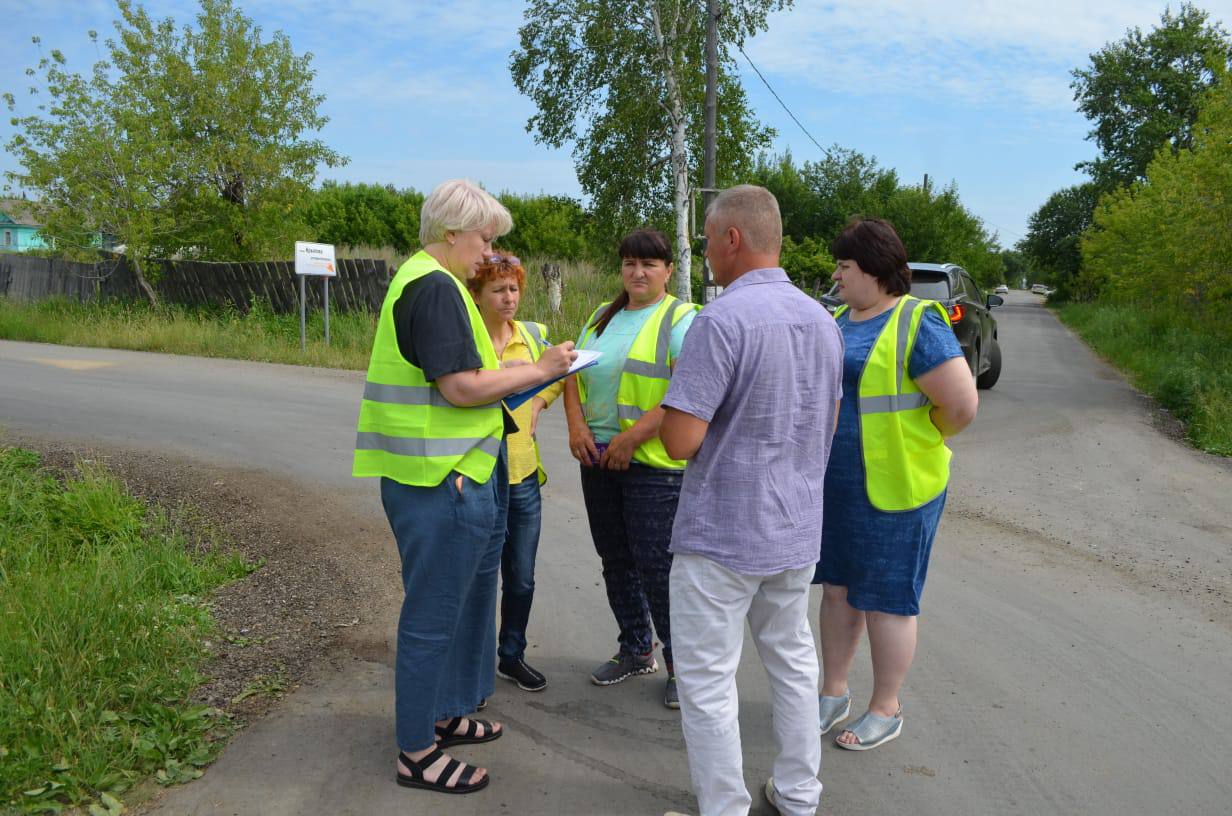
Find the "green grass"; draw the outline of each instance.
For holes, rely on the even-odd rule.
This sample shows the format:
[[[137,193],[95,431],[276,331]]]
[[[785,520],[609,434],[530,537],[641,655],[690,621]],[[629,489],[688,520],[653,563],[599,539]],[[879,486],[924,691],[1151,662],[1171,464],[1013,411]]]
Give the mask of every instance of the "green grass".
[[[1066,303],[1056,308],[1061,319],[1083,337],[1096,351],[1126,373],[1133,385],[1155,398],[1186,424],[1186,434],[1196,447],[1211,453],[1232,457],[1232,329],[1226,312],[1199,314],[1187,309],[1150,304]]]
[[[518,315],[519,319],[546,323],[551,341],[576,340],[586,319],[600,303],[613,299],[620,291],[621,286],[618,265],[615,261],[609,267],[597,272],[590,264],[562,263],[563,295],[560,312],[554,315],[549,308],[546,284],[540,272],[543,263],[534,260],[526,262],[527,280]]]
[[[201,640],[213,627],[203,599],[215,588],[248,573],[251,567],[207,533],[185,530],[178,521],[129,496],[114,478],[97,466],[80,465],[76,475],[62,482],[41,469],[38,455],[22,449],[0,447],[0,812],[57,812],[69,805],[93,805],[91,812],[117,811],[114,798],[148,775],[165,784],[193,779],[214,755],[229,724],[214,710],[188,702],[189,695],[202,679],[198,670],[206,656]]]
[[[323,315],[318,311],[309,315],[307,330],[307,351],[300,351],[298,314],[278,315],[260,303],[246,314],[224,310],[193,310],[169,305],[154,309],[143,303],[80,303],[59,298],[28,304],[0,298],[0,339],[124,349],[360,370],[366,369],[375,329],[375,316],[365,313],[331,313],[331,345],[324,345]],[[528,276],[519,318],[547,323],[553,341],[577,338],[581,326],[594,307],[618,293],[620,284],[615,268],[603,275],[584,264],[562,264],[564,295],[560,314],[550,313],[545,284],[538,271],[542,263],[527,262]]]
[[[100,347],[352,369],[366,369],[375,323],[373,316],[364,313],[330,314],[331,346],[324,346],[323,318],[319,312],[309,317],[307,352],[300,351],[298,315],[278,315],[259,304],[243,316],[236,311],[196,310],[174,307],[154,309],[143,303],[80,303],[57,298],[35,303],[22,303],[0,298],[0,339]]]

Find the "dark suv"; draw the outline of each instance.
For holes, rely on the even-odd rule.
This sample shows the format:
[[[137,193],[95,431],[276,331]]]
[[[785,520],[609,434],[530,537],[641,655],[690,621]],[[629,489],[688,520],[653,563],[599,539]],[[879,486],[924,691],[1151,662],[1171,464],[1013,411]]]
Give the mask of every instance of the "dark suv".
[[[911,295],[923,299],[939,301],[948,311],[956,337],[979,388],[984,389],[992,388],[999,378],[1001,367],[1001,352],[999,347],[997,323],[990,310],[1005,303],[999,295],[985,295],[966,271],[955,264],[912,263],[907,264],[912,272]],[[832,311],[842,304],[832,290],[820,299]]]

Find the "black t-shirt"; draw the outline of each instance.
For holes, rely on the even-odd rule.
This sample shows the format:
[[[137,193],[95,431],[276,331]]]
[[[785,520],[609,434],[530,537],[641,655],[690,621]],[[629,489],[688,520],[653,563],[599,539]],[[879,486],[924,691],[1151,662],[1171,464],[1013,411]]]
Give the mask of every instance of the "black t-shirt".
[[[399,349],[406,360],[423,371],[426,379],[431,382],[443,375],[483,368],[482,359],[476,347],[469,316],[456,285],[445,271],[434,271],[407,285],[392,309]]]
[[[482,359],[476,347],[469,314],[455,284],[445,271],[439,270],[428,274],[407,285],[393,308],[396,338],[401,355],[411,364],[421,369],[428,382],[452,373],[477,370],[483,367]],[[502,407],[506,435],[519,430],[508,411]]]

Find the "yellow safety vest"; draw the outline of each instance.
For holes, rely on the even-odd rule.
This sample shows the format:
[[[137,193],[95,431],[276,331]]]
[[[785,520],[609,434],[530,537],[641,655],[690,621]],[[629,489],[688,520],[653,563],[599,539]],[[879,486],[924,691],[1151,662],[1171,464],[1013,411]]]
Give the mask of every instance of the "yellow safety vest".
[[[447,401],[434,382],[427,382],[421,369],[410,364],[399,351],[392,308],[408,285],[441,268],[437,261],[421,250],[403,264],[391,282],[379,316],[360,412],[353,470],[354,477],[386,477],[407,485],[436,486],[455,470],[477,482],[486,482],[493,472],[503,438],[503,417],[500,402],[474,407],[458,407]],[[458,290],[469,316],[474,339],[485,370],[497,370],[500,363],[476,305],[463,284],[446,271]]]
[[[545,324],[534,322],[513,320],[515,327],[519,332],[530,353],[532,362],[537,362],[543,351],[549,345],[546,341],[547,329]],[[537,440],[533,440],[538,466],[538,480],[540,485],[546,484],[547,479],[546,471],[543,465]]]
[[[683,302],[668,293],[640,330],[634,341],[624,364],[618,386],[617,402],[618,422],[621,432],[629,429],[647,412],[659,406],[669,387],[671,375],[670,345],[672,329],[690,310],[699,311],[699,305]],[[633,460],[652,467],[679,470],[685,467],[686,461],[672,459],[667,453],[659,437],[655,436],[638,447],[634,453]],[[595,318],[610,304],[604,303],[595,310],[587,321],[580,345],[584,348],[594,331]],[[579,377],[579,396],[585,403],[585,390]]]
[[[932,405],[909,376],[908,365],[921,322],[928,309],[934,309],[950,324],[949,316],[940,303],[904,296],[894,308],[886,324],[871,349],[859,378],[858,401],[859,425],[868,499],[874,507],[885,512],[902,512],[916,509],[938,497],[945,489],[948,481],[951,452],[928,414]],[[845,304],[835,312],[836,318],[848,309]]]

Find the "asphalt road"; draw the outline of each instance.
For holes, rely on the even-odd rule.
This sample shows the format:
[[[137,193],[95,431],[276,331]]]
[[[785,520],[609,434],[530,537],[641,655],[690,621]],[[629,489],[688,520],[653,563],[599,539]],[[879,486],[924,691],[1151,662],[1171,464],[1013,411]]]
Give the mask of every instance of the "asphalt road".
[[[869,753],[823,751],[823,813],[999,814],[1003,813],[1228,814],[1232,803],[1232,465],[1174,441],[1149,405],[1026,293],[1014,292],[997,314],[1005,365],[1001,382],[982,396],[978,421],[955,441],[954,477],[924,597],[919,654],[904,691],[905,730],[899,740]],[[615,635],[586,527],[575,467],[565,450],[562,412],[553,409],[540,428],[549,473],[529,656],[551,681],[544,694],[524,694],[501,680],[488,712],[509,727],[505,739],[457,754],[490,767],[494,783],[480,795],[449,797],[402,790],[392,784],[392,654],[375,654],[322,670],[262,721],[244,731],[200,781],[169,791],[158,812],[169,814],[658,814],[668,809],[695,810],[677,717],[659,704],[663,673],[602,690],[586,682],[586,671],[615,650]],[[355,483],[348,474],[361,374],[116,351],[0,342],[0,424],[15,432],[181,455],[308,481],[344,496],[383,525],[373,484]],[[770,813],[756,793],[773,760],[767,683],[752,648],[746,648],[739,678],[746,773],[756,812]],[[862,650],[851,682],[858,701],[871,691],[867,654]]]

